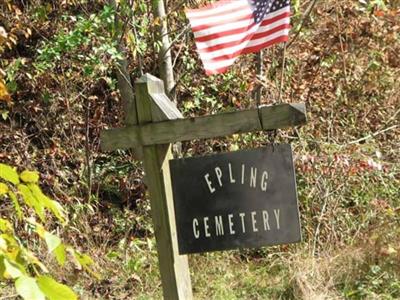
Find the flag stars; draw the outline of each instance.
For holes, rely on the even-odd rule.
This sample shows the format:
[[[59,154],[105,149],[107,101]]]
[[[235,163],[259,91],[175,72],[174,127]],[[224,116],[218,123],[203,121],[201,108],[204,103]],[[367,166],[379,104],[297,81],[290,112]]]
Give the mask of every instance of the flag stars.
[[[205,9],[198,10],[192,10],[188,16],[191,23],[199,53],[205,69],[208,75],[221,73],[226,71],[230,65],[232,65],[238,56],[243,53],[255,52],[281,42],[287,41],[288,37],[290,14],[288,13],[290,9],[288,0],[229,0],[228,3],[242,2],[246,3],[239,3],[244,5],[247,11],[239,14],[232,13],[231,6],[212,6]],[[232,31],[237,29],[236,24],[243,20],[247,20],[240,29],[240,33],[226,35],[226,30],[231,31],[230,24],[235,24],[235,26]],[[221,21],[215,22],[215,16],[221,16]],[[248,10],[251,10],[250,20],[247,16]],[[269,30],[269,28],[276,28],[276,30]],[[224,0],[214,0],[224,2]],[[226,13],[226,17],[221,12]],[[242,16],[246,14],[246,19]]]
[[[289,5],[291,1],[287,0],[249,0],[249,2],[252,6],[254,10],[253,12],[254,16],[254,19],[256,23],[260,23],[264,18],[265,15],[271,12],[273,12],[283,8]]]

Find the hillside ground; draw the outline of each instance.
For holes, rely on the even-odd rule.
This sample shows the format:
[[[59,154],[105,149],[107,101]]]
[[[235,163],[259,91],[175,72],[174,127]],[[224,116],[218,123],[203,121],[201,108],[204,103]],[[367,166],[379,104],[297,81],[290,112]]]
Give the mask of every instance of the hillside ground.
[[[311,1],[295,1],[291,41],[287,49],[281,102],[306,102],[308,123],[300,128],[280,130],[274,142],[291,143],[295,161],[303,241],[293,245],[189,255],[194,299],[400,299],[400,3],[396,1],[319,1],[301,28],[302,17]],[[102,152],[99,148],[100,129],[122,126],[122,102],[118,93],[113,65],[118,55],[109,35],[113,13],[103,1],[14,1],[0,13],[3,26],[16,38],[1,55],[1,64],[13,103],[0,102],[0,161],[17,167],[39,170],[43,190],[68,208],[71,223],[60,233],[65,240],[93,257],[103,278],[99,281],[69,266],[59,270],[51,256],[42,251],[43,259],[51,261],[56,278],[72,287],[84,299],[161,299],[161,289],[148,195],[143,179],[144,169],[131,151]],[[182,24],[187,24],[180,1],[169,1],[171,37],[175,42],[172,49],[178,83],[176,89],[177,105],[186,117],[254,107],[255,71],[255,55],[244,56],[225,74],[208,77],[204,75],[189,30],[182,34]],[[152,18],[148,1],[140,0],[133,5],[135,36],[129,31],[126,40],[132,80],[138,79],[141,70],[158,76],[155,49],[152,42]],[[214,140],[199,140],[182,143],[182,156],[190,156],[260,147],[272,141],[267,132],[232,136]],[[262,103],[276,103],[280,90],[282,59],[282,44],[264,51],[265,76]],[[9,285],[1,283],[0,299],[14,299],[15,292]],[[2,203],[0,215],[10,214],[10,208]],[[200,1],[188,1],[188,5],[197,6]]]

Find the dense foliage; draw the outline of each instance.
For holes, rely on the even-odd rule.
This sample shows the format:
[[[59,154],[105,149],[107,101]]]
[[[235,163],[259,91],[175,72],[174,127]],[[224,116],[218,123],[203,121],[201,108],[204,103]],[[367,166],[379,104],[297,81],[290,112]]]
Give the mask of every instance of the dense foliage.
[[[34,254],[31,246],[27,245],[27,241],[34,241],[33,234],[37,234],[47,245],[48,252],[52,254],[60,266],[65,266],[67,251],[71,254],[79,269],[83,268],[94,275],[98,275],[90,268],[94,263],[88,255],[80,253],[70,246],[63,243],[57,235],[47,231],[43,225],[46,221],[46,210],[51,212],[62,224],[66,224],[66,217],[63,209],[60,204],[44,195],[38,184],[39,176],[37,172],[25,170],[19,175],[12,167],[0,163],[0,200],[5,200],[9,199],[12,203],[15,215],[12,213],[0,218],[0,279],[4,281],[14,281],[17,294],[27,300],[39,300],[47,298],[51,300],[70,300],[77,299],[76,294],[68,287],[55,281],[52,277],[48,276],[49,270]],[[15,233],[12,222],[25,228],[24,239]],[[32,216],[33,211],[37,216]],[[35,219],[39,216],[39,222]],[[4,207],[8,206],[6,201]]]
[[[256,106],[253,96],[259,82],[263,84],[262,103],[269,104],[277,101],[306,103],[309,119],[307,126],[278,132],[275,142],[290,142],[294,149],[304,242],[300,244],[252,250],[246,250],[190,256],[190,262],[195,298],[205,299],[398,299],[400,295],[400,162],[400,97],[400,1],[332,1],[318,1],[306,17],[313,0],[292,1],[293,11],[291,39],[286,52],[282,85],[283,46],[279,45],[264,51],[265,75],[257,80],[254,55],[242,56],[226,74],[206,77],[194,48],[193,37],[184,14],[184,7],[197,7],[209,0],[169,1],[167,6],[174,67],[177,84],[175,90],[178,106],[185,116],[202,115]],[[1,284],[0,293],[8,297],[22,292],[9,284],[10,280],[20,278],[36,286],[66,284],[77,295],[99,299],[151,299],[160,297],[161,292],[150,210],[141,164],[130,151],[101,152],[99,148],[100,129],[122,126],[122,100],[117,88],[116,63],[126,56],[133,81],[146,71],[159,77],[157,54],[160,45],[155,40],[155,30],[160,21],[153,17],[150,0],[91,1],[85,0],[47,1],[42,0],[20,1],[4,0],[0,5],[0,163],[13,174],[14,182],[1,172],[0,193],[7,195],[0,205],[1,231],[4,236],[0,240],[1,270],[8,280]],[[183,143],[182,155],[186,156],[256,147],[272,142],[273,134],[259,133]],[[61,269],[58,249],[61,244],[78,264],[82,252],[88,253],[101,267],[101,279],[76,272],[80,265],[66,263]],[[15,262],[7,252],[11,244],[26,254],[23,262]],[[39,170],[41,189],[35,183],[39,178],[37,173],[18,172],[7,166],[15,166],[20,170]],[[61,227],[65,217],[56,203],[62,203],[70,222]],[[27,194],[35,192],[42,201],[32,201]],[[46,207],[56,217],[44,219]],[[49,251],[44,251],[38,237],[43,240]],[[45,194],[58,201],[52,203]]]

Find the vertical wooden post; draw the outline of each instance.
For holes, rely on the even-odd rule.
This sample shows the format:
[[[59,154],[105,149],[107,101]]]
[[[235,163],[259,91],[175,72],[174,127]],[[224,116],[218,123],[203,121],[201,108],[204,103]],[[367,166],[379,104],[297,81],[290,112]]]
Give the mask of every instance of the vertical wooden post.
[[[170,173],[168,160],[172,158],[170,143],[165,145],[152,145],[143,147],[143,157],[147,183],[149,189],[151,202],[151,209],[157,246],[159,265],[164,295],[164,299],[172,299],[188,300],[192,299],[192,291],[187,256],[178,254],[178,252],[172,190],[170,179]],[[136,93],[136,103],[139,125],[152,122],[155,118],[159,118],[156,114],[154,107],[154,103],[150,95],[156,93],[164,93],[164,87],[162,81],[156,80],[152,76],[144,75],[135,83]]]

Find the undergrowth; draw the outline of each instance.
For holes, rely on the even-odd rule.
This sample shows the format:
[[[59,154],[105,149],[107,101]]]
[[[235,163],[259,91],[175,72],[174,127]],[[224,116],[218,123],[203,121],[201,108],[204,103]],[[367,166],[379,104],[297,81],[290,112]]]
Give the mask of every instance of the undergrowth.
[[[400,129],[399,125],[400,65],[400,3],[396,1],[318,1],[298,36],[286,51],[285,75],[282,87],[282,102],[306,102],[308,123],[301,128],[279,130],[276,139],[269,133],[235,135],[215,140],[199,140],[182,143],[183,157],[259,147],[271,142],[290,142],[294,150],[303,241],[295,245],[191,255],[189,259],[194,296],[201,299],[399,299],[400,283],[400,188]],[[83,299],[158,299],[162,296],[149,203],[142,166],[132,151],[100,152],[99,135],[101,129],[122,126],[122,102],[116,87],[115,61],[121,57],[113,37],[118,30],[113,22],[115,11],[104,1],[8,1],[1,3],[0,24],[8,33],[0,62],[1,76],[10,94],[0,104],[0,161],[20,168],[40,171],[43,191],[68,208],[70,220],[66,242],[89,254],[101,268],[101,280],[77,276],[75,271],[63,272],[54,264],[55,277],[72,288]],[[242,56],[226,74],[208,77],[204,75],[189,31],[183,31],[187,23],[181,1],[168,1],[173,55],[177,82],[176,91],[179,109],[188,117],[255,107],[255,56]],[[142,71],[158,75],[153,38],[154,22],[149,1],[137,0],[131,10],[119,11],[119,18],[130,20],[122,39],[126,45],[132,79],[137,79]],[[277,46],[264,51],[265,74],[262,104],[270,104],[278,102],[282,64],[282,46]],[[300,27],[301,17],[311,1],[293,1],[295,12],[291,37]],[[1,286],[0,293],[6,298],[15,293],[10,286]],[[187,1],[186,6],[196,7],[208,1]]]

